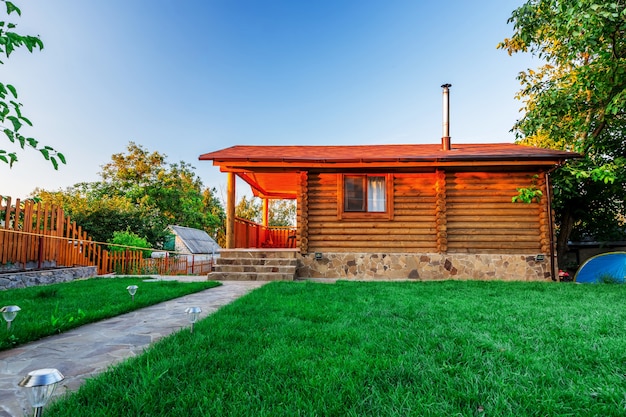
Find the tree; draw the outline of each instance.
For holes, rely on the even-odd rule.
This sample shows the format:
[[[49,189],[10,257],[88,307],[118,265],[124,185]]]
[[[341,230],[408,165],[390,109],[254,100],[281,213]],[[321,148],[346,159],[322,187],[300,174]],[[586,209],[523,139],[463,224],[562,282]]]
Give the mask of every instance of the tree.
[[[255,197],[249,198],[244,195],[237,204],[235,208],[235,213],[236,217],[242,218],[257,223],[261,223],[262,219],[262,207],[260,199]]]
[[[112,238],[114,232],[130,231],[146,238],[153,248],[161,248],[168,235],[167,226],[173,224],[205,230],[219,242],[219,236],[224,236],[225,213],[219,200],[213,196],[217,191],[203,188],[202,183],[193,171],[193,167],[183,162],[168,164],[166,155],[155,152],[150,152],[131,141],[127,147],[128,153],[113,154],[111,162],[103,166],[101,174],[102,181],[90,183],[79,183],[61,192],[52,193],[36,189],[36,196],[62,206],[68,215],[97,241],[106,242]]]
[[[208,199],[203,196],[202,183],[193,171],[194,167],[182,161],[172,164],[167,163],[167,156],[156,152],[150,152],[131,141],[127,148],[128,154],[114,154],[111,162],[103,166],[101,175],[104,182],[108,184],[107,193],[125,196],[135,203],[158,208],[163,216],[168,219],[169,223],[201,229],[217,229],[222,222],[219,216],[221,205],[217,199]],[[207,202],[213,205],[210,207],[205,206]]]
[[[626,151],[624,140],[626,129],[626,0],[529,0],[513,12],[509,22],[514,24],[514,34],[497,46],[509,53],[529,52],[542,60],[541,67],[521,72],[518,78],[522,86],[517,96],[523,103],[524,116],[513,125],[518,141],[527,144],[578,152],[583,157],[568,162],[552,174],[554,189],[554,206],[558,228],[557,244],[559,260],[563,261],[570,237],[592,236],[597,239],[608,239],[622,234],[626,211],[625,201],[626,179],[625,171]]]
[[[100,187],[101,183],[80,183],[61,191],[50,192],[45,190],[34,190],[37,197],[42,201],[62,207],[68,216],[85,230],[94,241],[101,242],[108,242],[114,237],[114,233],[129,230],[147,239],[153,247],[158,247],[166,238],[168,234],[166,229],[168,224],[167,220],[161,216],[158,210],[152,207],[134,204],[123,196],[105,194]]]
[[[208,217],[212,220],[205,226],[205,231],[211,235],[221,248],[226,246],[226,236],[225,232],[226,214],[220,201],[217,197],[217,190],[214,188],[211,189],[205,188],[202,193],[202,202],[205,212],[212,216]]]
[[[52,163],[54,169],[58,169],[59,162],[66,164],[65,156],[49,146],[41,146],[39,141],[31,137],[27,137],[22,134],[21,130],[24,125],[32,126],[32,122],[21,113],[22,104],[18,102],[18,95],[17,90],[13,85],[0,82],[0,127],[8,140],[22,149],[28,147],[38,150],[44,158]],[[19,34],[13,31],[17,25],[4,19],[0,23],[0,53],[8,58],[15,49],[25,47],[31,53],[36,49],[43,50],[43,43],[39,37]],[[18,160],[16,152],[10,152],[0,148],[0,161],[8,163],[10,167]],[[0,0],[5,4],[7,19],[13,12],[21,17],[21,11],[12,1]],[[0,64],[5,64],[1,59]]]
[[[296,207],[295,200],[271,200],[269,204],[269,224],[272,226],[295,226],[296,222]]]
[[[296,208],[295,201],[291,200],[269,200],[269,218],[268,220],[269,226],[294,226],[296,221]],[[235,212],[236,216],[242,218],[258,223],[262,223],[262,204],[261,200],[255,197],[249,198],[243,196],[235,208]]]

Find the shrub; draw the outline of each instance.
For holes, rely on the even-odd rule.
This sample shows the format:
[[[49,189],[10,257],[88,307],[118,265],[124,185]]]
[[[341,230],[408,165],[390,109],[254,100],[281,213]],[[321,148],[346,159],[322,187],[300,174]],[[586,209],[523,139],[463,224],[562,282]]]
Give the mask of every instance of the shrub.
[[[138,248],[150,248],[150,245],[145,237],[141,237],[128,229],[125,231],[117,231],[113,233],[113,238],[107,242],[113,244],[108,247],[111,252],[116,252],[128,250],[134,251]],[[143,250],[143,257],[150,257],[152,252],[149,250]]]

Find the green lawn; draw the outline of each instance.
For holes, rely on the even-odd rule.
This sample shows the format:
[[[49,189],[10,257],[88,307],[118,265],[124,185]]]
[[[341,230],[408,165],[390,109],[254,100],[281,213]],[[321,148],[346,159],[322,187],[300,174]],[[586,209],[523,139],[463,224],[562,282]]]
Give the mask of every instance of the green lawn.
[[[87,382],[79,391],[54,404],[44,411],[55,416],[472,416],[623,416],[626,412],[626,286],[562,284],[446,281],[442,282],[339,282],[335,285],[308,283],[271,283],[238,300],[196,324],[194,334],[185,329],[153,345],[148,351]]]
[[[11,331],[7,331],[6,322],[0,318],[0,350],[4,350],[88,323],[111,317],[137,309],[220,285],[216,282],[202,282],[182,283],[170,281],[143,282],[150,277],[128,278],[95,278],[58,284],[0,291],[0,306],[16,305],[21,308],[11,326]],[[134,303],[126,288],[130,285],[139,286]]]

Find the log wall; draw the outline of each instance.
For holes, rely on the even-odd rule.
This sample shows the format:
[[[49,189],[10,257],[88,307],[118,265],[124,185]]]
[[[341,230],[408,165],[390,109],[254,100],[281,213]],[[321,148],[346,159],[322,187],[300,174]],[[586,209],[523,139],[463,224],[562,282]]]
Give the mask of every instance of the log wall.
[[[544,177],[533,179],[533,173],[489,173],[447,172],[446,177],[447,247],[447,253],[503,253],[508,254],[531,253],[547,253],[549,249],[547,223],[547,205],[536,203],[512,203],[512,197],[518,194],[517,188],[531,186],[533,182],[545,191]]]
[[[299,214],[304,217],[308,226],[307,231],[305,252],[327,251],[338,252],[352,252],[356,251],[371,252],[435,252],[437,244],[435,214],[436,200],[435,183],[436,178],[435,173],[413,174],[395,174],[393,184],[394,205],[393,210],[393,220],[383,219],[361,219],[339,220],[338,215],[338,190],[340,175],[333,173],[309,173],[307,184],[308,189],[306,210]]]
[[[413,253],[522,254],[549,253],[550,242],[547,205],[544,198],[540,203],[512,203],[511,198],[517,194],[517,188],[535,185],[546,195],[545,180],[535,172],[450,172],[439,171],[428,173],[396,173],[393,177],[393,219],[339,219],[338,206],[340,174],[332,173],[311,173],[301,178],[302,195],[306,195],[306,200],[299,201],[300,246],[301,252],[348,252]]]

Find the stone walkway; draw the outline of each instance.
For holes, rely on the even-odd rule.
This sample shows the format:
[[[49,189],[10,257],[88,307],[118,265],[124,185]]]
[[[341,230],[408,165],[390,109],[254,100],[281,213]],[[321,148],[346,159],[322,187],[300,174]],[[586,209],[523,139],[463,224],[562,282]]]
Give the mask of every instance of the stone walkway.
[[[30,371],[42,368],[57,368],[65,377],[58,387],[55,396],[78,389],[84,380],[127,358],[138,355],[150,344],[184,327],[190,327],[185,309],[192,306],[202,307],[201,319],[225,305],[266,283],[254,281],[222,281],[222,286],[186,296],[78,328],[70,331],[21,346],[15,349],[0,352],[0,417],[19,417],[32,415],[32,410],[21,388],[16,385]],[[180,280],[189,280],[194,278],[176,278]]]

